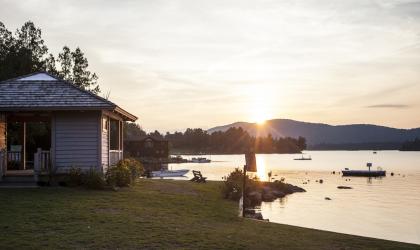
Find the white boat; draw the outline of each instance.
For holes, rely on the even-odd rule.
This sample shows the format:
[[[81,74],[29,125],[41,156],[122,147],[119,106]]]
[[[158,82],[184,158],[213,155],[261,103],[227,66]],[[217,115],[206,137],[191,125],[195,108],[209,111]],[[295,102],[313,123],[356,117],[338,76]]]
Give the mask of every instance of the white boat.
[[[312,160],[311,156],[307,157],[308,158],[304,157],[303,153],[301,157],[302,158],[296,158],[293,160]]]
[[[179,170],[168,170],[152,171],[151,173],[151,177],[181,177],[188,173],[190,171],[187,169],[181,169]]]
[[[211,161],[211,160],[204,157],[193,157],[191,160],[191,162],[196,163],[210,163]]]

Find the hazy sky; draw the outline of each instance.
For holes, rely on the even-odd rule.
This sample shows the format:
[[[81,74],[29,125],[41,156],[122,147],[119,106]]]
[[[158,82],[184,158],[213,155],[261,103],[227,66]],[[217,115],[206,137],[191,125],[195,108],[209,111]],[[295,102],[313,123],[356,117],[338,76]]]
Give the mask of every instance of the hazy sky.
[[[288,118],[298,120],[336,124],[359,123],[371,123],[405,128],[420,127],[420,1],[408,0],[353,0],[345,1],[297,0],[255,1],[243,0],[231,1],[201,0],[95,1],[0,0],[0,19],[10,29],[14,30],[29,19],[42,28],[44,40],[55,55],[64,44],[74,48],[79,45],[89,60],[91,70],[98,73],[103,92],[111,91],[110,99],[139,117],[139,123],[147,130],[157,129],[174,131],[192,127],[208,128],[237,121],[252,121],[269,118]]]

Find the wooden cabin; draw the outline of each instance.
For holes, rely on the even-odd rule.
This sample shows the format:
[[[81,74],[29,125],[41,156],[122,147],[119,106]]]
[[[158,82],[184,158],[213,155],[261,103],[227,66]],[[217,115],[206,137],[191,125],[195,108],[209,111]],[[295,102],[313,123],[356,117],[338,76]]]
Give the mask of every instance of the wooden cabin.
[[[139,138],[133,138],[125,141],[125,146],[127,155],[133,157],[144,159],[163,159],[167,160],[169,156],[169,142],[166,140],[160,138],[156,138],[151,136],[146,136]]]
[[[105,172],[107,168],[123,158],[123,121],[133,122],[138,118],[110,101],[75,86],[71,83],[63,80],[44,72],[40,72],[0,82],[0,178],[9,175],[37,175],[45,173],[50,169],[57,173],[65,173],[72,167],[87,169],[93,168],[99,171]]]

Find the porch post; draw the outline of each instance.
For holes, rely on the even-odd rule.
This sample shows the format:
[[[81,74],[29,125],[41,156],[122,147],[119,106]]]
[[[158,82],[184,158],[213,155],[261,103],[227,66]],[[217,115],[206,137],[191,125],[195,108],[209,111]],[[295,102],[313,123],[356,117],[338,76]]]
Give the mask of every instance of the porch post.
[[[7,148],[7,125],[6,114],[2,113],[0,113],[0,181],[1,181],[6,171],[7,162],[6,158],[7,154],[6,152]]]
[[[41,161],[42,149],[40,148],[38,148],[36,153],[34,155],[34,180],[37,182],[39,179],[39,175],[41,171]]]
[[[21,132],[20,130],[22,140],[21,163],[21,169],[25,170],[26,168],[26,122],[22,122]]]

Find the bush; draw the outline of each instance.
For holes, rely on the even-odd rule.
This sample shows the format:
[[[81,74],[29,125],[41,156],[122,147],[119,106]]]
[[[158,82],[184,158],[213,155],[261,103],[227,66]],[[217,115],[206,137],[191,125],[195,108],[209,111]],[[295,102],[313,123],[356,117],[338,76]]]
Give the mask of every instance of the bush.
[[[101,173],[93,168],[91,168],[91,169],[82,175],[83,182],[83,186],[84,186],[89,189],[104,189],[105,185],[105,181],[102,173]]]
[[[65,181],[68,186],[79,186],[83,184],[83,174],[81,169],[79,168],[71,167],[71,168],[69,171],[67,178],[67,180]]]
[[[133,185],[135,183],[135,179],[139,178],[140,176],[144,174],[144,168],[142,164],[138,161],[133,158],[128,158],[119,162],[119,164],[122,164],[127,165],[130,170],[132,181]]]
[[[222,189],[222,194],[224,198],[232,200],[239,201],[242,196],[243,180],[243,171],[237,168],[234,171],[229,174],[224,183],[224,185]],[[246,189],[247,193],[251,190],[255,190],[258,183],[258,182],[254,180],[249,178],[249,176],[246,176],[246,183],[247,181]]]

